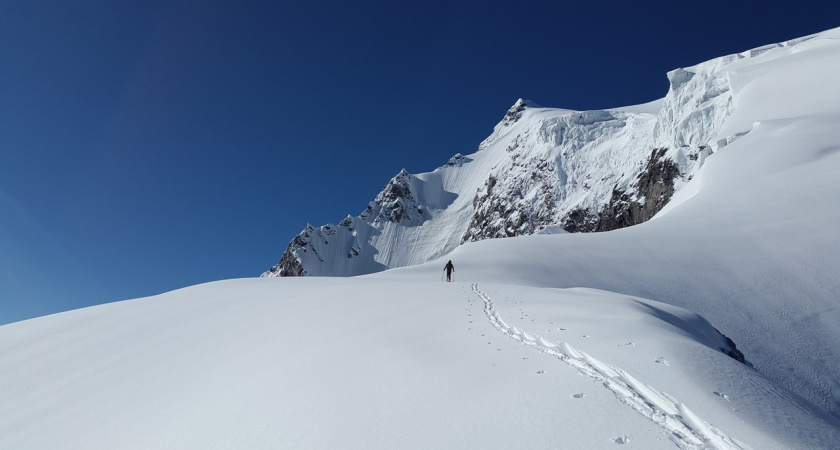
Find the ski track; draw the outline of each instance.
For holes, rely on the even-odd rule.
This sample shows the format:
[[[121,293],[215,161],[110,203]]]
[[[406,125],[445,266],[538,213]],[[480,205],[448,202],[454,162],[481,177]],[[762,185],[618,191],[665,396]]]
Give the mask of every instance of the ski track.
[[[614,393],[621,402],[629,406],[663,428],[670,438],[679,448],[689,450],[711,449],[724,450],[748,450],[750,447],[731,438],[692,412],[675,398],[639,381],[622,369],[603,362],[573,347],[567,343],[558,344],[508,324],[502,319],[491,298],[479,289],[478,283],[472,283],[472,290],[484,301],[484,312],[492,325],[501,332],[511,338],[557,358],[576,369],[582,374],[592,378]]]

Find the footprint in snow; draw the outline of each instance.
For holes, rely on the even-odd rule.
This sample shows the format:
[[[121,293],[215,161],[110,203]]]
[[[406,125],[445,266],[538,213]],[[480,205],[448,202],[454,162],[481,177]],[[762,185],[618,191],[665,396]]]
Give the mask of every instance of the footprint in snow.
[[[579,393],[577,394],[572,395],[572,398],[579,399],[586,397],[584,393]]]
[[[730,401],[730,397],[726,394],[721,393],[716,391],[714,394],[721,397],[727,401]]]
[[[535,373],[539,374],[544,374],[545,372],[544,370],[540,370]]]
[[[584,335],[581,337],[586,338],[592,338],[588,335]]]
[[[654,361],[657,363],[663,364],[666,366],[670,366],[668,362],[663,357],[659,357]]]
[[[613,442],[617,444],[628,444],[630,441],[630,437],[626,435],[623,435],[623,436],[616,438],[613,439]]]

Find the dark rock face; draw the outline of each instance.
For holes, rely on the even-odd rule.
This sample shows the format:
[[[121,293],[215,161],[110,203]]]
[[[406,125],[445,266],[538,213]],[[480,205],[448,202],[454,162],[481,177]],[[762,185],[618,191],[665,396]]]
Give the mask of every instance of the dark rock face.
[[[681,175],[677,166],[672,160],[665,158],[666,148],[659,148],[653,150],[645,168],[637,177],[637,182],[634,187],[636,201],[625,191],[614,189],[610,201],[605,205],[600,213],[597,227],[594,231],[609,231],[642,223],[650,219],[663,208],[671,198],[674,192],[674,180]]]
[[[483,187],[476,195],[473,201],[475,211],[466,232],[461,239],[461,243],[494,238],[500,238],[531,234],[554,223],[556,200],[556,194],[554,186],[557,182],[557,177],[553,166],[544,159],[534,159],[523,162],[519,165],[531,168],[527,175],[506,184],[501,191],[497,187],[498,179],[491,174]],[[533,199],[526,199],[524,193],[536,186],[539,194]]]
[[[459,153],[458,153],[452,157],[444,166],[451,167],[460,167],[464,164],[473,160]]]
[[[660,211],[671,198],[674,192],[674,181],[682,175],[676,163],[666,156],[667,148],[658,148],[653,150],[638,175],[634,184],[627,189],[614,188],[611,196],[598,212],[580,207],[567,212],[558,219],[558,215],[564,212],[557,210],[555,185],[559,182],[554,167],[547,161],[539,159],[525,159],[519,162],[519,154],[511,153],[515,166],[526,167],[530,169],[524,176],[501,185],[496,177],[491,175],[476,195],[473,204],[475,211],[467,230],[461,240],[462,243],[484,239],[510,237],[532,233],[549,225],[559,225],[568,232],[589,232],[608,231],[643,223]],[[539,194],[535,200],[524,200],[523,193],[535,186],[539,186]]]
[[[415,196],[411,189],[411,176],[404,169],[389,182],[359,217],[369,222],[378,221],[392,222],[396,223],[421,220],[424,210],[418,206]]]
[[[560,226],[566,231],[571,233],[582,232],[591,232],[597,229],[599,218],[599,216],[584,208],[576,208],[567,214],[562,220]]]
[[[294,254],[294,249],[303,247],[307,244],[300,236],[296,236],[289,245],[283,254],[279,263],[272,267],[269,271],[276,276],[284,277],[291,276],[305,276],[306,272],[300,262]]]
[[[724,339],[727,345],[727,348],[721,347],[720,351],[726,354],[730,357],[750,367],[753,367],[753,365],[747,361],[743,353],[736,348],[736,344],[728,337],[724,335],[718,330],[716,329],[721,335]]]
[[[579,208],[571,211],[565,215],[560,224],[567,232],[589,232],[608,231],[639,224],[649,220],[665,206],[674,194],[674,181],[682,175],[676,164],[670,159],[665,156],[667,149],[663,148],[658,148],[653,150],[644,168],[637,177],[636,183],[627,190],[614,188],[610,199],[597,214],[587,210]]]
[[[504,126],[509,126],[514,123],[518,121],[521,117],[524,110],[529,106],[528,102],[520,98],[507,112],[503,120]]]

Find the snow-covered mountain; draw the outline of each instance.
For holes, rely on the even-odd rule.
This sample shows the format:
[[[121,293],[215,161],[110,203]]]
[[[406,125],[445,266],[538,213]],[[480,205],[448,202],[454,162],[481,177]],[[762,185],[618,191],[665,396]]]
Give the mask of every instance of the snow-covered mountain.
[[[776,48],[792,52],[814,37],[810,37],[733,55],[667,73],[671,86],[665,98],[648,104],[607,110],[579,111],[541,107],[520,98],[473,155],[457,154],[433,172],[413,175],[401,170],[359,216],[349,216],[337,225],[307,226],[288,246],[279,263],[262,275],[267,276],[325,275],[332,276],[356,275],[426,262],[447,254],[463,242],[531,234],[549,227],[559,227],[570,232],[608,231],[648,221],[695,176],[707,157],[746,133],[750,128],[722,129],[728,118],[740,107],[733,67],[738,61],[757,61],[757,57]]]
[[[612,449],[617,443],[645,449],[835,449],[840,437],[840,163],[840,28],[671,72],[671,90],[663,102],[605,111],[576,113],[518,102],[475,154],[455,157],[432,173],[397,175],[361,215],[332,226],[309,227],[293,241],[280,269],[333,274],[376,273],[348,278],[274,277],[220,281],[146,298],[113,303],[0,326],[0,449],[177,448],[563,448]],[[455,263],[454,283],[441,283],[442,267],[449,258]],[[607,229],[640,221],[637,225],[598,233],[563,233]]]

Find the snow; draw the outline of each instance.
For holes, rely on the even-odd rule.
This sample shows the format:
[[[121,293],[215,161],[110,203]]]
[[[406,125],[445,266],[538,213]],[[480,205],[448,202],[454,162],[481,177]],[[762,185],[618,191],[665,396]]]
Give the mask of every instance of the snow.
[[[490,283],[447,283],[426,279],[424,271],[401,274],[417,281],[391,280],[387,277],[230,280],[192,287],[162,295],[83,309],[0,327],[1,380],[0,448],[38,448],[472,448],[610,448],[622,439],[644,448],[829,448],[840,435],[821,412],[752,369],[720,353],[721,338],[704,318],[674,306],[594,289],[559,290]]]
[[[709,159],[700,174],[698,192],[648,223],[607,233],[540,236],[518,240],[515,251],[500,241],[489,241],[458,249],[452,256],[456,262],[466,254],[480,265],[462,269],[462,276],[485,283],[507,276],[519,284],[558,287],[586,286],[641,296],[674,304],[701,313],[738,344],[760,371],[821,406],[837,412],[840,374],[837,351],[840,341],[836,326],[840,319],[836,303],[840,295],[840,283],[837,278],[840,249],[836,231],[840,213],[835,206],[840,190],[840,144],[835,131],[839,118],[817,117],[763,123],[749,134]],[[517,268],[513,274],[505,273],[511,266]]]
[[[0,448],[28,449],[171,448],[561,448],[730,449],[837,448],[840,437],[840,277],[839,208],[840,185],[840,76],[840,31],[830,32],[729,56],[671,73],[672,89],[663,101],[644,106],[586,113],[524,105],[518,120],[497,126],[480,151],[427,174],[402,176],[425,208],[412,227],[347,218],[343,224],[304,230],[320,237],[309,256],[349,261],[349,250],[359,247],[362,264],[340,263],[344,275],[388,266],[397,268],[354,278],[307,277],[229,280],[195,286],[153,297],[102,305],[0,326]],[[489,173],[529,172],[510,158],[552,157],[565,185],[583,184],[587,173],[626,168],[619,155],[622,145],[684,142],[692,149],[709,144],[668,206],[648,223],[604,233],[563,233],[549,226],[536,235],[458,244],[471,216],[476,187],[483,187]],[[723,335],[732,339],[751,365],[742,364],[720,350],[729,346]],[[442,282],[442,265],[453,260],[455,283]],[[569,189],[566,198],[586,203],[588,194]],[[685,150],[670,147],[677,160]],[[518,142],[520,152],[504,150]],[[526,188],[524,200],[537,198]]]
[[[661,112],[664,101],[664,99],[659,99],[647,103],[616,108],[607,109],[607,111],[614,112],[623,112],[639,114],[647,114],[656,115]]]

